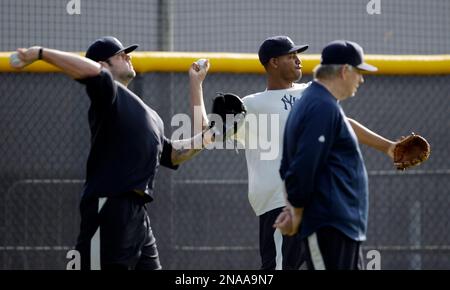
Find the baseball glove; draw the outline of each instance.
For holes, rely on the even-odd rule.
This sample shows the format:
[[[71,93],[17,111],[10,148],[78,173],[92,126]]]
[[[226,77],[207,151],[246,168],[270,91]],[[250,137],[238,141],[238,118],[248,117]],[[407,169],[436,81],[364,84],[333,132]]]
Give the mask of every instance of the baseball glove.
[[[228,138],[236,133],[238,129],[243,123],[247,111],[245,106],[241,99],[237,95],[230,93],[218,93],[214,100],[213,99],[212,113],[221,118],[216,121],[221,121],[221,127],[219,122],[211,121],[210,128],[215,127],[216,132],[219,133],[216,135],[222,135],[224,143]]]
[[[415,166],[425,161],[429,158],[431,150],[428,141],[420,135],[412,134],[406,137],[402,137],[397,143],[394,149],[394,164],[398,170],[404,170],[407,168]]]

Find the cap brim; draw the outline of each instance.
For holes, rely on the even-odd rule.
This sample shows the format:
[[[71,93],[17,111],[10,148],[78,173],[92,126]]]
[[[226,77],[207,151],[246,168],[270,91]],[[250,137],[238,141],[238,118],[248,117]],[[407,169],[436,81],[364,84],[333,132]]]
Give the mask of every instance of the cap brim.
[[[309,45],[297,45],[299,46],[295,46],[291,49],[290,49],[288,53],[297,52],[295,53],[300,53],[306,51],[308,49]]]
[[[138,44],[135,44],[131,45],[121,50],[119,50],[116,54],[123,52],[125,52],[127,54],[133,51],[138,48],[139,45]]]
[[[378,68],[376,68],[376,67],[366,63],[363,63],[357,66],[357,68],[361,70],[367,71],[374,72],[378,70]]]

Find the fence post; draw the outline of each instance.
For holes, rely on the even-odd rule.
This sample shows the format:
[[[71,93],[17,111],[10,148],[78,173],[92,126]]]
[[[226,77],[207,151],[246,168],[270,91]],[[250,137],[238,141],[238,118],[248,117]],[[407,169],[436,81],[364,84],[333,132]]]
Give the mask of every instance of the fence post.
[[[158,0],[158,24],[159,22],[158,31],[158,50],[163,51],[173,51],[173,25],[172,4],[172,0]]]

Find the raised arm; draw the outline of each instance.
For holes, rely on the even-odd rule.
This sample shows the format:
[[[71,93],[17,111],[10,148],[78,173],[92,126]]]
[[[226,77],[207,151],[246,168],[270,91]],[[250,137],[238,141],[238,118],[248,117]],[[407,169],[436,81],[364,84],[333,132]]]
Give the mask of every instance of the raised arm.
[[[54,49],[39,47],[41,46],[34,46],[29,48],[18,48],[17,50],[18,56],[21,62],[13,66],[16,68],[21,69],[38,60],[39,60],[39,53],[41,56],[41,60],[42,60],[55,66],[74,79],[81,79],[98,75],[102,69],[100,64],[89,59],[75,54]]]
[[[365,127],[358,122],[350,118],[347,118],[356,134],[360,143],[367,145],[380,151],[384,153],[393,158],[393,153],[395,146],[396,142],[391,141],[379,135]]]
[[[191,110],[194,121],[193,120],[194,133],[192,139],[172,140],[171,145],[170,159],[171,165],[177,166],[191,159],[204,149],[205,147],[214,142],[214,134],[213,130],[209,128],[208,123],[209,123],[206,112],[203,100],[202,83],[206,76],[209,67],[209,63],[207,60],[202,67],[196,61],[192,64],[189,70],[190,90],[191,106]]]
[[[200,67],[195,61],[191,66],[189,70],[190,89],[191,107],[191,113],[193,118],[193,122],[194,134],[195,135],[206,129],[208,126],[209,122],[206,111],[203,98],[203,94],[202,83],[206,76],[210,66],[209,61],[207,60],[204,67]]]

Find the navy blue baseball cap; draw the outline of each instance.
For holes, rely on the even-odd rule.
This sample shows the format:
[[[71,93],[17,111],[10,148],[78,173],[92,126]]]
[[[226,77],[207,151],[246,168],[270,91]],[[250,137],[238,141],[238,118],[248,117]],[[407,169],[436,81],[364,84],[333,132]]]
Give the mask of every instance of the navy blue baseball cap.
[[[347,64],[355,67],[361,70],[368,71],[377,71],[378,69],[374,66],[371,65],[364,62],[364,53],[362,47],[358,44],[354,42],[345,40],[337,40],[329,43],[325,47],[322,51],[322,57],[321,64],[324,65],[343,64]]]
[[[293,41],[287,36],[273,36],[264,40],[259,49],[258,55],[260,62],[264,65],[268,63],[270,59],[284,55],[294,52],[300,53],[306,50],[310,45],[295,45]]]
[[[91,59],[95,61],[104,61],[113,56],[117,54],[122,52],[129,53],[135,50],[138,46],[138,44],[134,44],[127,47],[124,47],[120,41],[116,38],[111,36],[106,36],[98,39],[93,42],[89,47],[86,53],[86,57]]]

